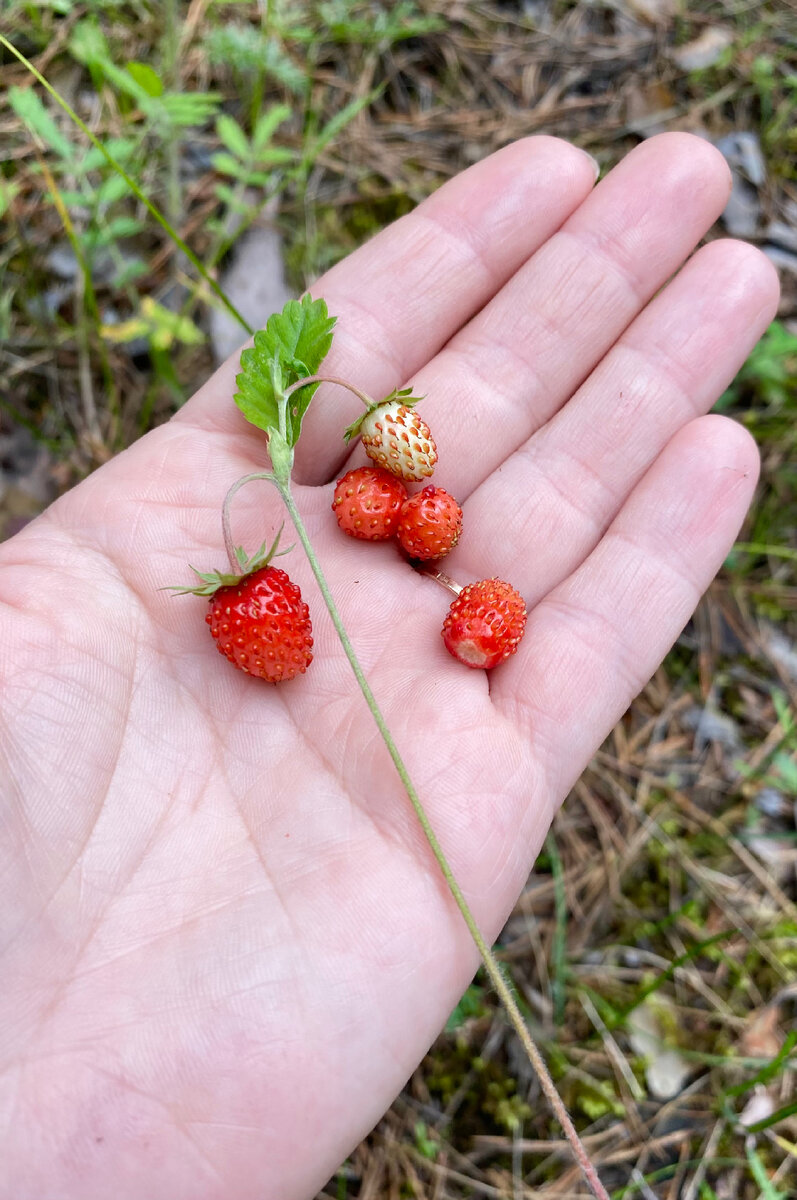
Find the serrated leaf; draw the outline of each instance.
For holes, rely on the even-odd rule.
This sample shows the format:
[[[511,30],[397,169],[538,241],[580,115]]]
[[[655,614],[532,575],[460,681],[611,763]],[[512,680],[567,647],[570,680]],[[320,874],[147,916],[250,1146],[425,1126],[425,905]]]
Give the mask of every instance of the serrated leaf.
[[[96,200],[99,207],[109,206],[129,194],[129,186],[123,177],[113,174],[103,181],[96,192]]]
[[[169,121],[174,126],[180,128],[203,125],[214,115],[223,98],[214,92],[204,91],[193,91],[187,92],[173,91],[164,93],[155,103],[160,104]]]
[[[137,143],[130,139],[112,138],[104,143],[106,150],[119,162],[123,164],[127,162],[137,149]],[[80,167],[82,174],[107,166],[107,161],[101,151],[95,147],[90,147],[82,160]]]
[[[238,179],[246,180],[249,176],[249,171],[248,167],[233,156],[225,152],[217,152],[211,156],[211,164],[215,170],[221,174]]]
[[[220,114],[216,122],[216,133],[220,140],[232,155],[239,160],[247,161],[251,153],[250,145],[244,132],[236,120],[227,114]]]
[[[75,153],[74,148],[67,138],[63,135],[36,92],[29,88],[24,89],[13,85],[8,92],[8,100],[15,114],[50,148],[54,150],[67,162],[72,162]]]
[[[231,188],[226,185],[221,183],[217,183],[214,190],[217,197],[233,211],[240,213],[248,213],[251,206],[238,196]],[[221,224],[219,226],[224,236],[228,233],[227,229],[225,225]]]
[[[286,147],[272,146],[258,152],[257,159],[257,163],[262,166],[269,166],[285,164],[294,160],[295,156],[295,152]]]
[[[123,238],[133,236],[145,228],[144,222],[132,217],[122,215],[109,221],[101,230],[103,244]]]
[[[300,301],[289,301],[281,312],[270,317],[265,328],[255,334],[253,347],[246,349],[241,356],[241,371],[236,379],[238,390],[234,398],[247,420],[266,432],[280,429],[280,418],[276,386],[285,389],[303,377],[317,372],[331,345],[335,318],[330,316],[325,301],[305,295]],[[303,417],[318,385],[310,385],[292,393],[285,416],[285,437],[289,446],[294,446],[300,434]]]
[[[252,142],[255,150],[262,150],[267,146],[278,126],[291,116],[293,110],[287,105],[282,104],[273,106],[259,117],[255,126]]]

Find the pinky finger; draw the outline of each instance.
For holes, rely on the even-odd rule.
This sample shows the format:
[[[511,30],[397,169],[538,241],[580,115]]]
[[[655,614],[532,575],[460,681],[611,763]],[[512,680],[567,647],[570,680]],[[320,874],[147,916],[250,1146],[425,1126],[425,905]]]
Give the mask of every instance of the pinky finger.
[[[495,680],[491,695],[501,711],[517,720],[545,767],[550,793],[558,801],[565,795],[604,738],[663,660],[727,555],[747,511],[757,479],[759,462],[755,443],[742,427],[720,416],[706,416],[688,424],[670,441],[629,497],[601,541],[576,571],[549,593],[530,614],[522,647]]]

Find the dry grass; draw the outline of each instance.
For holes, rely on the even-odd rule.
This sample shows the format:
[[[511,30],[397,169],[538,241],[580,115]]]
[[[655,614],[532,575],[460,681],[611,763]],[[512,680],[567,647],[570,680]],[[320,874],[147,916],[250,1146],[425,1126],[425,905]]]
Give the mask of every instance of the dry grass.
[[[567,802],[499,944],[532,1026],[604,1180],[616,1195],[671,1200],[768,1200],[797,1191],[794,1029],[797,1004],[796,822],[797,774],[797,582],[788,549],[797,521],[797,343],[780,341],[760,356],[724,404],[759,437],[765,463],[761,490],[744,537],[757,549],[736,552],[665,664],[619,724]],[[713,138],[741,129],[759,135],[768,174],[759,191],[761,242],[773,220],[796,228],[797,21],[793,4],[699,3],[678,9],[670,0],[502,3],[430,1],[407,7],[427,31],[405,41],[397,32],[369,42],[355,22],[398,7],[349,3],[341,33],[322,32],[315,5],[301,6],[319,26],[315,40],[277,39],[300,81],[267,77],[262,103],[289,100],[294,112],[275,138],[299,160],[325,120],[381,83],[383,91],[299,171],[278,179],[278,218],[291,246],[289,265],[297,288],[455,172],[513,138],[540,131],[576,140],[608,167],[645,135],[666,128],[689,128]],[[53,247],[70,254],[61,217],[23,121],[9,106],[0,108],[6,214],[0,237],[0,394],[7,476],[0,511],[7,533],[64,487],[171,412],[212,368],[207,342],[175,344],[164,363],[150,341],[129,345],[107,339],[100,325],[134,318],[145,295],[207,324],[207,298],[170,242],[127,197],[112,201],[98,223],[122,217],[143,222],[122,244],[143,270],[121,285],[91,239],[98,213],[70,205],[77,245],[92,257],[93,292],[54,268]],[[383,1121],[321,1195],[331,1200],[575,1197],[586,1193],[536,1085],[492,1001],[477,979],[454,1019]],[[25,3],[11,3],[0,29],[28,53],[103,140],[144,136],[148,153],[135,161],[140,184],[177,218],[180,233],[206,261],[218,242],[211,223],[225,218],[211,157],[220,147],[210,120],[170,140],[156,137],[107,80],[92,79],[69,48],[86,8],[24,21]],[[220,18],[208,0],[177,6],[170,85],[182,92],[219,90],[228,110],[245,121],[241,77],[211,58],[207,35]],[[104,23],[115,61],[151,61],[164,36],[163,6],[120,5]],[[670,1049],[686,1074],[676,1096],[657,1096],[631,1027],[642,1012],[659,1038],[654,1060]],[[734,40],[713,64],[691,73],[678,64],[677,51],[721,26]],[[41,151],[57,190],[73,191],[81,172],[48,149]],[[797,285],[786,272],[781,319],[796,333]],[[227,5],[224,21],[257,26],[256,4]],[[3,60],[3,84],[29,87],[24,70]],[[164,182],[178,156],[178,205]],[[759,1123],[739,1119],[755,1095]],[[66,121],[50,108],[63,137],[76,141]],[[89,178],[95,192],[108,177],[101,170]]]

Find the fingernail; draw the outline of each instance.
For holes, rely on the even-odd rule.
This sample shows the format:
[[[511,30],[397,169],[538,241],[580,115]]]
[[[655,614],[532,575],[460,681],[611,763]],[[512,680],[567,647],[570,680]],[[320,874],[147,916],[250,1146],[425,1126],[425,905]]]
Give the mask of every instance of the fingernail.
[[[589,159],[593,165],[595,176],[595,181],[597,181],[601,172],[601,167],[599,161],[591,154],[586,151],[582,151]]]

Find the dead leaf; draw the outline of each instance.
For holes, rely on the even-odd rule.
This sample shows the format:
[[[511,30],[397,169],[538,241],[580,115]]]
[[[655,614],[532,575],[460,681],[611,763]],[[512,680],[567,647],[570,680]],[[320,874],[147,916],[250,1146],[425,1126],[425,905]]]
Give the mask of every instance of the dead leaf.
[[[719,60],[723,53],[734,41],[734,33],[732,29],[721,25],[708,26],[695,40],[672,50],[669,55],[682,70],[689,72],[706,68],[713,65]]]
[[[665,1017],[667,1025],[677,1022],[677,1017],[671,1005],[661,997],[648,997],[631,1015],[628,1020],[630,1042],[634,1052],[646,1060],[645,1074],[650,1094],[657,1099],[670,1099],[681,1091],[692,1069],[675,1046],[667,1045],[668,1040],[664,1031]]]
[[[743,1055],[749,1057],[771,1059],[778,1053],[781,1045],[781,1039],[778,1024],[779,1015],[777,1006],[773,1004],[765,1007],[752,1014],[751,1020],[741,1037],[740,1046]]]

